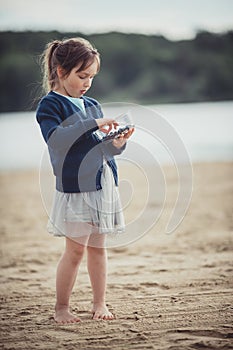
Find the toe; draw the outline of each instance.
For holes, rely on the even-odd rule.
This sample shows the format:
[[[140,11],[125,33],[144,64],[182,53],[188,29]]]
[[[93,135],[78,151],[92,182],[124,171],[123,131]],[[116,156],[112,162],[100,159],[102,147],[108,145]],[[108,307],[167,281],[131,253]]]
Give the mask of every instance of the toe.
[[[97,313],[93,313],[93,320],[98,320],[99,318],[99,314],[96,312]]]

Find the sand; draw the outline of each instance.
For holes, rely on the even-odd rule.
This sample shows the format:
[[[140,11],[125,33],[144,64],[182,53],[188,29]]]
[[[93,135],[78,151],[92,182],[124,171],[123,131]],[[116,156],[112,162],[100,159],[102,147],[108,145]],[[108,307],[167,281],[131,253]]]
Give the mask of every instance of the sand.
[[[204,163],[194,165],[194,187],[191,205],[183,221],[176,231],[169,235],[164,233],[167,215],[172,206],[176,192],[176,177],[174,169],[166,168],[167,180],[169,194],[164,214],[150,232],[132,244],[123,247],[108,249],[109,267],[107,302],[110,309],[117,317],[114,321],[91,321],[91,290],[84,257],[71,299],[72,310],[80,316],[82,322],[74,325],[58,325],[52,320],[55,297],[55,275],[57,262],[63,250],[64,244],[63,238],[55,238],[48,235],[46,231],[47,215],[41,201],[38,180],[38,171],[18,171],[4,172],[0,173],[1,243],[1,349],[68,349],[174,349],[233,349],[233,288],[233,237],[233,163]],[[134,209],[141,202],[139,198],[134,200]],[[148,215],[152,215],[154,208],[147,208]],[[134,217],[133,209],[127,215]]]

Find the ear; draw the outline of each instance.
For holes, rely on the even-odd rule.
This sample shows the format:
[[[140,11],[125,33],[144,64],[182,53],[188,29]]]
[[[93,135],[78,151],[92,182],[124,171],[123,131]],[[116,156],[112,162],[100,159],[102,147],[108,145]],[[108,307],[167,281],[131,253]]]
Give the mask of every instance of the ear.
[[[59,65],[58,64],[57,70],[57,74],[59,79],[62,79],[64,77],[65,73],[63,68]]]

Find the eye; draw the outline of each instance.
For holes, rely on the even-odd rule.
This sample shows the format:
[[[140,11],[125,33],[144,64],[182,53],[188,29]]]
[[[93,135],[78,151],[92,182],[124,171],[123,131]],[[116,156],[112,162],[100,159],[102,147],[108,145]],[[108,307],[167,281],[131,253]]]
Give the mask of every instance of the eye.
[[[87,76],[79,75],[78,73],[78,77],[83,80],[85,79],[89,79],[94,80],[92,79],[96,76],[95,75],[91,76]]]

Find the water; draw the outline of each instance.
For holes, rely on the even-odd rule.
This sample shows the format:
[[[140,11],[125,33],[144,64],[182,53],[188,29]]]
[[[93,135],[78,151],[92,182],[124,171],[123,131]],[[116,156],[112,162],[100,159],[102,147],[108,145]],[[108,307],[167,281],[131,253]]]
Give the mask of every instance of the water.
[[[179,104],[159,105],[147,106],[154,110],[166,120],[173,127],[183,142],[192,162],[217,161],[233,161],[233,102],[216,102],[214,103],[199,103]],[[10,113],[0,114],[0,170],[40,168],[41,158],[46,149],[46,146],[40,132],[39,126],[35,119],[35,112],[22,112],[18,113]],[[170,154],[162,144],[155,144],[152,138],[140,130],[134,134],[132,140],[137,143],[141,143],[152,152],[156,152],[161,163],[168,164],[172,161]]]

